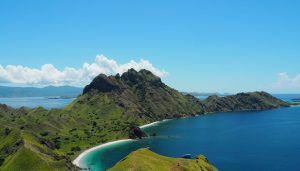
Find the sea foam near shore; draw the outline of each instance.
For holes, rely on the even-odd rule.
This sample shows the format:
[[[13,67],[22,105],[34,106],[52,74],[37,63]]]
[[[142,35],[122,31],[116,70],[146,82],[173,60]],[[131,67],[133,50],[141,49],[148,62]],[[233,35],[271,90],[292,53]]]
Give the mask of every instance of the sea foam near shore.
[[[122,139],[124,140],[119,140],[110,142],[96,146],[92,148],[88,149],[80,154],[72,163],[77,166],[81,168],[83,167],[81,163],[81,160],[87,155],[91,152],[95,150],[100,150],[98,149],[104,148],[109,146],[123,143],[132,141],[136,141],[135,140],[129,139]]]
[[[86,150],[79,155],[72,163],[77,166],[81,168],[85,167],[81,164],[81,160],[87,155],[95,150],[99,150],[99,149],[107,147],[113,145],[115,145],[127,142],[134,141],[136,140],[128,139],[122,139],[124,140],[119,140],[106,143],[102,144]],[[162,122],[164,122],[169,120],[171,119],[165,119],[165,120],[153,122],[145,125],[140,126],[141,129],[146,128],[157,125],[158,124]]]
[[[161,123],[172,120],[173,119],[165,119],[161,121],[157,121],[144,125],[140,126],[141,129],[150,127],[155,126]]]

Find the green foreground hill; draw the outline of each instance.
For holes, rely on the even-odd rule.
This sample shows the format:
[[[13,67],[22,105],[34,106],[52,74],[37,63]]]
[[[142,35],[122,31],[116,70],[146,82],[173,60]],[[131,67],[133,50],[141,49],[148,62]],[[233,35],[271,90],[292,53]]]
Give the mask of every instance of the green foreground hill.
[[[189,170],[190,171],[218,171],[218,169],[211,165],[206,157],[202,155],[197,156],[196,159],[171,158],[159,155],[146,148],[143,148],[133,152],[116,164],[113,168],[109,169],[109,171],[124,171],[128,170],[133,171],[151,171],[155,170],[164,171],[185,171]]]
[[[221,97],[213,96],[202,102],[198,101],[195,97],[188,95],[184,95],[162,83],[161,79],[150,72],[146,70],[136,71],[132,69],[121,75],[111,76],[99,75],[84,89],[83,94],[70,104],[63,109],[57,109],[47,110],[41,107],[33,109],[23,108],[15,109],[4,105],[0,105],[0,170],[38,170],[74,170],[77,168],[70,163],[80,152],[93,146],[114,140],[128,138],[130,130],[132,127],[164,119],[177,118],[213,112],[230,111],[262,110],[288,106],[288,104],[263,92],[243,93],[227,97]]]

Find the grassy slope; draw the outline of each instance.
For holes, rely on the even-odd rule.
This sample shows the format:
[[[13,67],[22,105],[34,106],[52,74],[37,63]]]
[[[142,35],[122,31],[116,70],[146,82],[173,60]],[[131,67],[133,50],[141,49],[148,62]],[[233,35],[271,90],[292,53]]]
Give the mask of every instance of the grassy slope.
[[[57,168],[60,170],[69,170],[61,163],[66,164],[64,158],[74,159],[81,151],[92,147],[99,144],[114,140],[126,138],[128,137],[126,130],[132,123],[142,124],[146,121],[139,120],[129,115],[124,115],[124,111],[111,102],[107,96],[95,95],[91,99],[86,94],[77,99],[63,110],[46,110],[42,108],[38,108],[31,110],[27,109],[26,114],[13,109],[5,110],[0,110],[0,159],[6,159],[0,169],[14,168],[16,161],[20,161],[20,165],[31,165],[30,160],[26,163],[22,163],[23,159],[30,158],[29,156],[40,163],[48,163],[48,167]],[[51,143],[50,144],[58,146],[58,148],[50,148],[46,145],[41,143],[41,139]],[[7,135],[4,135],[4,128],[8,128],[12,131]],[[18,141],[24,142],[19,146],[15,147],[14,143]],[[10,149],[9,153],[2,151],[3,147]],[[29,167],[27,170],[37,170]],[[48,135],[43,135],[46,131]],[[90,104],[89,102],[95,103]]]
[[[12,130],[6,137],[3,133],[0,136],[0,141],[1,157],[6,159],[2,162],[2,167],[0,167],[0,170],[31,170],[68,170],[65,166],[65,161],[61,160],[59,161],[54,159],[50,156],[55,154],[49,149],[40,144],[32,135],[23,131]],[[2,149],[7,149],[6,151]]]
[[[63,161],[55,161],[48,159],[50,158],[43,157],[38,153],[35,152],[30,149],[25,147],[21,147],[14,155],[10,156],[6,159],[6,161],[3,166],[0,170],[4,170],[3,171],[7,170],[16,171],[27,170],[44,171],[63,170],[67,170]]]
[[[147,149],[143,148],[133,152],[126,157],[115,165],[113,168],[109,169],[109,171],[123,171],[127,170],[134,171],[148,171],[153,170],[168,171],[172,170],[173,171],[182,171],[186,170],[193,171],[218,171],[215,167],[210,164],[204,156],[200,156],[195,159],[172,158],[159,155]]]

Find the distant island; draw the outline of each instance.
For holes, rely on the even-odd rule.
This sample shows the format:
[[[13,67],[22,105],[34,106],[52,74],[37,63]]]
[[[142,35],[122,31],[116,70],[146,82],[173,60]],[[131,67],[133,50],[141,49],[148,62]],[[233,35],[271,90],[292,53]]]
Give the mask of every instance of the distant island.
[[[169,119],[185,117],[192,117],[196,115],[228,111],[241,111],[264,110],[282,107],[288,107],[289,104],[272,96],[265,92],[241,93],[224,97],[214,96],[210,96],[205,101],[200,101],[192,95],[186,95],[164,84],[159,77],[146,70],[137,71],[131,69],[121,75],[111,76],[107,76],[103,74],[98,75],[92,82],[83,89],[83,93],[69,105],[63,109],[47,110],[41,107],[33,109],[21,108],[15,109],[5,105],[0,105],[0,168],[4,170],[76,170],[79,166],[74,166],[72,162],[79,154],[85,150],[97,145],[116,140],[131,138],[142,138],[147,136],[138,126],[165,119]],[[153,156],[157,155],[146,150],[139,151]],[[186,165],[181,162],[178,164],[185,168]],[[169,166],[162,160],[162,165]],[[199,161],[202,162],[204,158],[200,158]],[[175,159],[166,159],[174,161]],[[118,164],[127,164],[123,162]]]
[[[44,98],[51,99],[72,99],[76,97],[74,96],[55,96],[53,97],[46,97]]]
[[[82,88],[67,86],[57,86],[59,87],[51,86],[41,88],[29,87],[14,87],[0,86],[0,98],[19,97],[76,97],[81,94],[82,90]]]
[[[220,96],[226,96],[231,95],[229,93],[225,93],[211,92],[213,93],[205,92],[181,92],[186,95],[188,94],[191,95],[198,97],[196,96],[211,96],[215,95]]]

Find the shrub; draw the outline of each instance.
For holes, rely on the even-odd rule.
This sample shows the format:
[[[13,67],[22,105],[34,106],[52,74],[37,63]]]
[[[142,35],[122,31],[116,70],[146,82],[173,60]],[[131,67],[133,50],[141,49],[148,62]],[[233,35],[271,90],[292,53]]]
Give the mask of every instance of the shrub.
[[[72,152],[69,152],[66,154],[70,156],[73,155],[75,154]]]
[[[1,167],[4,162],[4,159],[2,158],[0,158],[0,165]]]
[[[82,149],[78,146],[74,147],[73,148],[72,146],[71,151],[75,151],[76,152],[81,150]]]
[[[39,134],[44,137],[49,135],[49,133],[50,132],[46,131]]]

